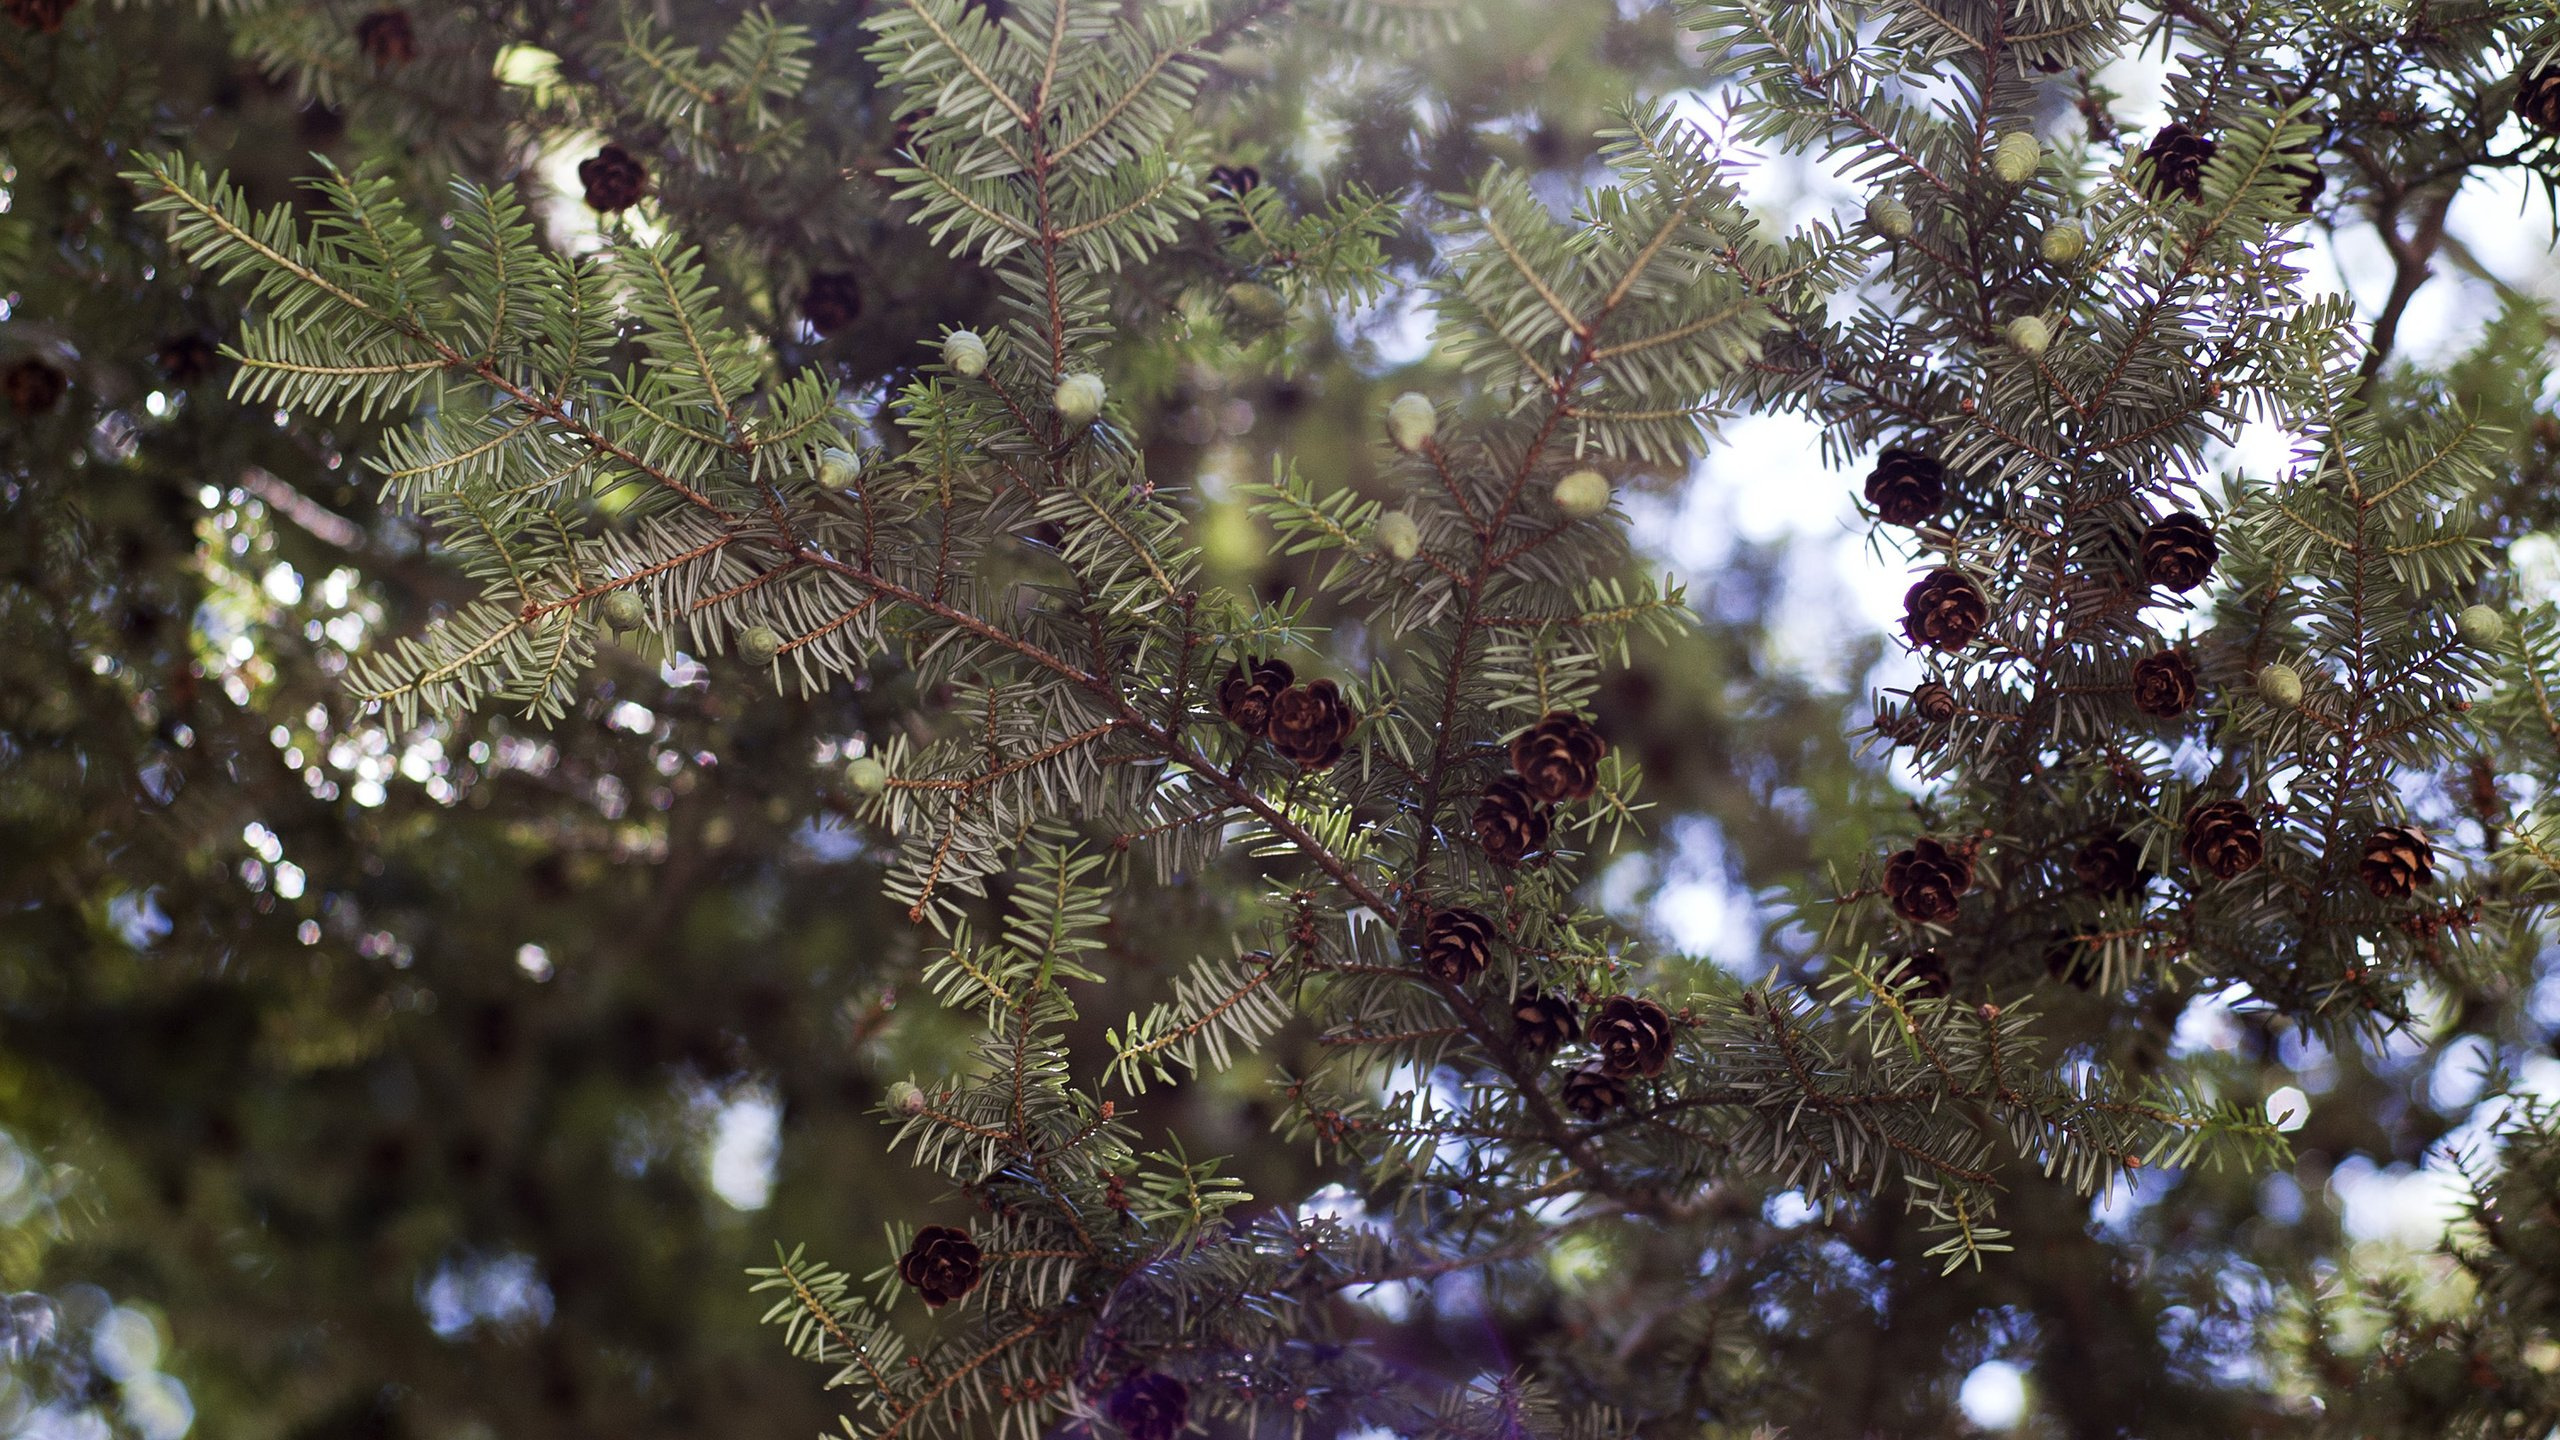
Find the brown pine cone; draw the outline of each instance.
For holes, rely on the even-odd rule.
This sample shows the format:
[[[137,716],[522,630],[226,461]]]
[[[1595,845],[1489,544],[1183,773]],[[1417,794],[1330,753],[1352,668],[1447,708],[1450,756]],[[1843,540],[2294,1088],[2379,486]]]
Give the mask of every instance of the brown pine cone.
[[[374,11],[358,21],[353,32],[360,53],[378,69],[391,69],[405,65],[417,57],[418,45],[410,17],[403,9],[393,6]]]
[[[1514,1000],[1512,1010],[1514,1043],[1527,1055],[1542,1057],[1579,1038],[1581,1031],[1577,1009],[1569,998],[1537,991],[1526,991]]]
[[[2197,679],[2191,663],[2177,651],[2164,651],[2142,657],[2132,668],[2134,704],[2145,713],[2160,718],[2173,718],[2185,713],[2194,703],[2197,693]]]
[[[1952,690],[1942,682],[1933,680],[1922,683],[1910,693],[1911,710],[1922,720],[1932,724],[1943,724],[1953,721],[1960,712],[1960,705]]]
[[[1640,1075],[1648,1077],[1659,1075],[1670,1060],[1673,1040],[1672,1018],[1660,1004],[1646,997],[1622,995],[1607,998],[1588,1030],[1603,1067],[1616,1076]]]
[[[1308,770],[1323,770],[1337,762],[1344,752],[1345,742],[1358,721],[1333,680],[1320,678],[1307,684],[1288,687],[1270,700],[1268,738],[1277,752]]]
[[[1562,1100],[1567,1109],[1584,1120],[1595,1121],[1627,1103],[1628,1091],[1624,1081],[1604,1068],[1600,1062],[1594,1060],[1578,1068],[1567,1077],[1562,1086]]]
[[[57,368],[37,357],[27,355],[0,372],[0,390],[5,392],[12,408],[21,416],[34,416],[50,411],[60,402],[68,386],[67,377]]]
[[[1570,712],[1550,712],[1510,742],[1510,763],[1534,797],[1550,805],[1586,799],[1596,791],[1598,763],[1608,752],[1608,743],[1588,721]]]
[[[1951,989],[1951,975],[1944,957],[1934,950],[1925,949],[1906,955],[1893,973],[1894,978],[1912,982],[1920,998],[1934,999],[1947,997]]]
[[[821,337],[831,337],[851,327],[862,312],[863,302],[860,284],[855,274],[841,271],[821,271],[812,274],[800,302],[800,314]]]
[[[213,341],[200,333],[189,332],[170,338],[159,347],[154,357],[165,378],[172,384],[182,389],[194,386],[212,373],[219,358],[218,349]]]
[[[1884,874],[1884,890],[1894,911],[1905,918],[1922,924],[1948,920],[1957,913],[1959,898],[1970,889],[1973,868],[1970,858],[1927,837],[1916,838],[1912,847],[1888,858]]]
[[[2079,851],[2072,861],[2073,873],[2086,888],[2102,896],[2121,897],[2139,894],[2145,886],[2148,873],[2141,867],[2141,848],[2120,832],[2108,829],[2091,838]]]
[[[2546,136],[2560,136],[2560,63],[2546,63],[2520,75],[2514,111],[2528,128]]]
[[[2179,510],[2150,524],[2139,542],[2140,565],[2146,582],[2182,593],[2193,590],[2207,579],[2220,555],[2213,528],[2199,516]]]
[[[1491,920],[1478,912],[1463,907],[1434,911],[1427,924],[1420,949],[1420,966],[1426,973],[1447,983],[1462,985],[1483,971],[1489,963],[1499,931]]]
[[[1866,498],[1886,523],[1913,528],[1935,516],[1944,503],[1945,490],[1943,465],[1936,458],[1902,448],[1883,449],[1863,489]]]
[[[78,0],[0,0],[0,6],[11,20],[23,29],[46,34],[58,32],[69,12],[76,7]]]
[[[1147,1371],[1137,1371],[1122,1379],[1108,1392],[1103,1407],[1106,1416],[1128,1440],[1172,1440],[1184,1430],[1188,1415],[1188,1386],[1173,1377]]]
[[[1489,859],[1504,867],[1516,867],[1534,852],[1544,849],[1550,834],[1550,809],[1535,798],[1522,778],[1507,774],[1490,785],[1473,813],[1473,828]]]
[[[1959,570],[1947,568],[1930,573],[1906,592],[1903,628],[1911,644],[1951,652],[1963,649],[1981,632],[1988,620],[1988,602],[1973,581]]]
[[[918,1292],[928,1307],[937,1308],[967,1294],[979,1282],[983,1255],[977,1243],[966,1231],[944,1226],[926,1226],[918,1231],[897,1266],[900,1278]]]
[[[1231,666],[1216,691],[1216,703],[1223,717],[1250,737],[1261,738],[1269,729],[1273,701],[1294,683],[1294,670],[1284,661],[1247,658]]]
[[[2201,171],[2215,152],[2217,142],[2199,135],[2180,123],[2172,123],[2157,133],[2145,150],[2142,158],[2149,163],[2149,173],[2142,183],[2153,199],[2167,199],[2173,194],[2182,194],[2191,202],[2201,201]]]
[[[585,192],[586,203],[595,210],[608,213],[628,209],[648,193],[650,176],[640,160],[618,144],[608,143],[594,156],[578,164],[577,174]]]
[[[1240,201],[1245,194],[1260,185],[1261,178],[1257,169],[1249,165],[1221,165],[1211,167],[1208,178],[1209,188],[1213,194]],[[1251,228],[1244,220],[1228,220],[1222,225],[1226,234],[1232,236],[1244,233]]]
[[[2240,802],[2225,799],[2202,803],[2188,812],[2184,829],[2184,848],[2191,861],[2221,879],[2228,880],[2257,866],[2264,858],[2264,840],[2255,817]]]
[[[2360,868],[2363,881],[2374,895],[2387,900],[2406,899],[2417,889],[2432,883],[2434,860],[2431,844],[2417,827],[2392,825],[2377,828],[2366,842]]]

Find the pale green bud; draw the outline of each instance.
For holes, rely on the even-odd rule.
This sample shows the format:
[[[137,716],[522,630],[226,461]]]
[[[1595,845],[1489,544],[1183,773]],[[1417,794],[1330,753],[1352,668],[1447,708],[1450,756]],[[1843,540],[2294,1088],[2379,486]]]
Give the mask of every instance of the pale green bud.
[[[911,1116],[921,1114],[927,1107],[926,1097],[919,1087],[908,1081],[899,1081],[890,1086],[886,1096],[888,1107],[894,1111]]]
[[[2050,328],[2043,319],[2033,316],[2022,316],[2010,321],[2003,332],[2006,343],[2024,355],[2035,357],[2043,355],[2049,347],[2051,339]]]
[[[1238,317],[1256,328],[1273,328],[1285,323],[1289,314],[1289,307],[1284,297],[1269,285],[1240,281],[1227,286],[1224,293],[1227,303]]]
[[[826,491],[840,493],[852,489],[861,475],[859,458],[852,452],[841,448],[829,448],[821,455],[816,475],[817,484]]]
[[[1107,392],[1102,378],[1089,372],[1066,376],[1057,383],[1052,395],[1054,411],[1072,428],[1079,428],[1092,423],[1102,412]]]
[[[1908,239],[1914,232],[1915,226],[1911,211],[1899,201],[1888,196],[1878,196],[1868,203],[1865,214],[1869,226],[1888,239],[1897,240]]]
[[[2457,619],[2458,633],[2466,643],[2476,648],[2486,649],[2496,647],[2507,635],[2507,622],[2503,615],[2487,605],[2473,605],[2462,610]]]
[[[2087,243],[2086,233],[2077,223],[2059,222],[2045,230],[2039,242],[2039,252],[2045,261],[2058,265],[2067,264],[2077,260],[2085,251]]]
[[[2291,666],[2278,661],[2264,667],[2257,673],[2256,682],[2259,695],[2269,703],[2282,708],[2293,708],[2303,702],[2304,686],[2300,674]]]
[[[637,594],[627,589],[615,590],[605,597],[602,608],[603,619],[613,628],[626,631],[639,628],[646,620],[645,604]]]
[[[2041,162],[2041,148],[2035,137],[2025,132],[2011,132],[2000,139],[1994,150],[1991,167],[1996,178],[2007,184],[2022,184],[2033,178]]]
[[[783,643],[781,636],[769,626],[757,625],[745,629],[738,637],[739,652],[750,661],[761,664],[772,661],[779,652]]]
[[[1382,516],[1375,524],[1374,538],[1379,549],[1394,559],[1400,561],[1412,560],[1418,553],[1421,540],[1418,524],[1409,513],[1397,511]]]
[[[885,766],[876,758],[866,754],[851,761],[845,769],[845,782],[850,789],[862,795],[876,795],[886,790],[889,777]]]
[[[974,378],[984,373],[988,366],[989,351],[985,340],[974,331],[960,330],[949,334],[943,342],[942,351],[943,363],[956,374],[966,378]]]
[[[1400,450],[1417,453],[1436,435],[1436,408],[1427,396],[1409,391],[1397,396],[1387,408],[1386,423],[1391,440]]]
[[[1574,519],[1588,519],[1606,512],[1612,497],[1612,489],[1606,477],[1595,469],[1581,469],[1569,473],[1557,482],[1551,494],[1554,502],[1565,515]]]

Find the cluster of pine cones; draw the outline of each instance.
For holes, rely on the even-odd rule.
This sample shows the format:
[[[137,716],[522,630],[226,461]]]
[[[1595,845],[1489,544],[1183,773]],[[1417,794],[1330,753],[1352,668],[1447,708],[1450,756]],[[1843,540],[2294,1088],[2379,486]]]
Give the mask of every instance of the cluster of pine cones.
[[[1501,867],[1516,867],[1548,844],[1553,806],[1590,797],[1598,788],[1598,765],[1608,752],[1607,742],[1587,720],[1570,712],[1553,710],[1512,740],[1509,753],[1512,772],[1495,781],[1483,795],[1471,818],[1474,830],[1487,856]]]
[[[1587,1033],[1595,1056],[1567,1075],[1560,1095],[1567,1109],[1587,1120],[1595,1120],[1627,1102],[1630,1078],[1658,1076],[1668,1065],[1673,1045],[1673,1019],[1659,1003],[1643,996],[1619,995],[1605,998]],[[1475,910],[1453,907],[1434,911],[1423,929],[1417,961],[1424,973],[1450,986],[1463,986],[1488,968],[1499,932],[1493,921]],[[1571,996],[1534,989],[1522,990],[1510,1003],[1512,1041],[1522,1056],[1543,1061],[1565,1045],[1586,1038],[1580,1010]]]
[[[1358,719],[1333,680],[1323,679],[1297,684],[1293,668],[1281,660],[1248,658],[1231,666],[1216,691],[1216,704],[1223,717],[1251,738],[1267,739],[1277,753],[1310,771],[1327,769],[1340,759]]]

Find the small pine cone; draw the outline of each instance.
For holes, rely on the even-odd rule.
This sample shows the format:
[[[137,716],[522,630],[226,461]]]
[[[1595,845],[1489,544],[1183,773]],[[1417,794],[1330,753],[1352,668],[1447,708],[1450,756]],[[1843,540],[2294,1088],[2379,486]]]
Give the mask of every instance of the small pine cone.
[[[2182,194],[2191,202],[2201,201],[2201,172],[2216,150],[2216,141],[2200,136],[2181,123],[2172,123],[2157,133],[2142,154],[2150,169],[2144,188],[2155,199],[2166,199],[2175,194]]]
[[[1970,888],[1973,868],[1969,857],[1948,849],[1932,838],[1921,837],[1908,849],[1889,857],[1884,871],[1884,890],[1895,913],[1919,924],[1946,921],[1957,913],[1959,900]]]
[[[1921,998],[1935,999],[1947,997],[1951,990],[1951,975],[1944,957],[1933,949],[1924,949],[1905,956],[1893,973],[1895,977],[1912,983]]]
[[[1660,1004],[1646,997],[1621,995],[1607,998],[1589,1029],[1590,1039],[1599,1052],[1601,1065],[1615,1076],[1659,1076],[1670,1060],[1673,1040],[1672,1018]]]
[[[2360,866],[2362,879],[2373,895],[2386,900],[2404,899],[2433,881],[2434,858],[2431,844],[2417,827],[2391,825],[2377,828],[2366,842]]]
[[[154,358],[164,377],[173,385],[181,389],[190,388],[211,375],[219,358],[215,342],[200,333],[189,332],[169,338],[156,350]]]
[[[1319,679],[1307,684],[1288,687],[1270,700],[1268,737],[1277,752],[1308,770],[1324,770],[1340,760],[1357,719],[1332,679]]]
[[[23,29],[46,34],[58,32],[69,12],[77,6],[79,0],[0,0],[0,6],[11,20]]]
[[[1261,178],[1257,169],[1249,165],[1222,165],[1212,166],[1208,179],[1211,192],[1239,202],[1245,194],[1260,185]],[[1223,228],[1225,234],[1231,237],[1245,233],[1252,227],[1241,218],[1224,221]]]
[[[1250,737],[1261,738],[1269,729],[1273,702],[1295,682],[1293,668],[1281,660],[1262,660],[1249,657],[1231,666],[1216,691],[1216,703],[1223,717]]]
[[[2234,800],[2218,800],[2200,804],[2188,812],[2184,829],[2184,850],[2192,861],[2218,878],[2226,881],[2257,866],[2264,859],[2264,841],[2256,819],[2245,806]]]
[[[1883,449],[1863,489],[1866,498],[1886,523],[1913,528],[1936,516],[1946,497],[1943,465],[1934,457],[1898,448]]]
[[[928,1307],[937,1308],[967,1294],[979,1282],[983,1257],[979,1246],[966,1231],[944,1226],[926,1226],[918,1231],[897,1266],[900,1279],[917,1291]]]
[[[1911,644],[1951,652],[1961,650],[1971,643],[1988,621],[1988,604],[1978,586],[1958,569],[1944,568],[1927,575],[1906,593],[1903,627]]]
[[[840,271],[822,271],[812,274],[800,302],[800,314],[821,337],[832,337],[851,327],[862,313],[863,297],[858,278],[852,273]]]
[[[1506,775],[1491,784],[1473,813],[1473,828],[1489,859],[1504,867],[1515,867],[1547,845],[1550,829],[1549,807],[1537,800],[1521,777]]]
[[[1485,970],[1491,959],[1493,946],[1499,932],[1492,921],[1480,913],[1463,907],[1434,911],[1426,926],[1420,950],[1420,967],[1436,979],[1461,986]]]
[[[2117,898],[2140,894],[2148,877],[2141,865],[2141,848],[2120,832],[2108,829],[2096,835],[2079,850],[2072,863],[2073,873],[2086,888],[2102,896]]]
[[[1960,711],[1960,705],[1952,690],[1941,681],[1926,681],[1910,693],[1911,711],[1922,720],[1931,724],[1945,724],[1955,719]]]
[[[629,209],[648,193],[650,176],[640,160],[618,144],[608,143],[594,156],[580,163],[576,171],[585,193],[585,201],[592,209],[607,213]]]
[[[2135,705],[2146,714],[2160,718],[2173,718],[2183,714],[2193,705],[2197,695],[2197,679],[2191,663],[2177,651],[2165,651],[2145,656],[2136,662],[2131,672]]]
[[[1176,1378],[1149,1371],[1137,1371],[1119,1381],[1106,1396],[1103,1408],[1108,1419],[1130,1440],[1172,1440],[1182,1432],[1188,1421],[1188,1387]]]
[[[1512,1006],[1514,1043],[1526,1054],[1542,1057],[1579,1038],[1581,1033],[1578,1012],[1571,1000],[1563,996],[1528,990],[1517,997]]]
[[[2560,136],[2560,63],[2545,63],[2519,75],[2515,112],[2528,128],[2545,136]]]
[[[358,21],[353,32],[360,53],[377,68],[387,70],[403,66],[414,60],[418,53],[418,44],[410,17],[404,9],[394,6],[375,10]]]
[[[4,391],[12,408],[21,416],[33,416],[49,412],[60,402],[68,387],[67,377],[59,369],[37,357],[27,356],[0,371],[0,391]]]
[[[2179,510],[2152,523],[2142,535],[2138,549],[2144,580],[2184,594],[2206,581],[2220,555],[2213,528],[2199,516]]]
[[[1608,752],[1608,743],[1588,721],[1570,712],[1550,712],[1510,743],[1510,759],[1513,769],[1536,799],[1549,804],[1586,799],[1596,791],[1598,763]]]
[[[1576,1069],[1563,1083],[1562,1100],[1567,1109],[1584,1120],[1596,1121],[1628,1102],[1628,1089],[1622,1078],[1612,1074],[1596,1060]]]

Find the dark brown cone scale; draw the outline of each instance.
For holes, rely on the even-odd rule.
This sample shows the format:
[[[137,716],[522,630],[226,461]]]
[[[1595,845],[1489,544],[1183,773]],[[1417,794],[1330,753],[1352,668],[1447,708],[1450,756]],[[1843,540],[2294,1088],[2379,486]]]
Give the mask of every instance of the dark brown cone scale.
[[[1566,1108],[1585,1121],[1596,1121],[1626,1103],[1628,1092],[1624,1080],[1612,1074],[1596,1060],[1580,1067],[1567,1077],[1562,1086],[1562,1100]]]
[[[1660,1004],[1644,996],[1609,996],[1588,1028],[1589,1038],[1600,1055],[1600,1063],[1609,1073],[1621,1077],[1632,1075],[1657,1076],[1667,1065],[1672,1051],[1673,1031],[1671,1016]]]
[[[852,273],[840,271],[822,271],[812,274],[800,302],[800,315],[823,337],[831,337],[850,328],[863,312],[863,295],[858,278]]]
[[[1951,976],[1945,959],[1936,951],[1923,949],[1904,957],[1894,972],[1896,979],[1911,982],[1918,997],[1931,999],[1944,998],[1951,991]]]
[[[1490,962],[1498,932],[1493,922],[1479,912],[1460,907],[1435,911],[1427,924],[1420,949],[1420,965],[1425,972],[1447,983],[1462,985],[1484,971]]]
[[[1952,652],[1969,646],[1988,621],[1988,605],[1983,594],[1970,578],[1955,569],[1940,569],[1923,578],[1905,594],[1903,628],[1911,644]]]
[[[1911,691],[1910,700],[1912,712],[1922,720],[1932,724],[1945,724],[1955,719],[1960,711],[1959,702],[1950,687],[1939,681],[1927,681]]]
[[[1319,679],[1304,685],[1294,685],[1280,692],[1271,702],[1268,738],[1277,752],[1308,770],[1324,770],[1339,760],[1357,719],[1332,679]]]
[[[2297,196],[2297,213],[2307,217],[2313,213],[2315,203],[2326,190],[2327,178],[2312,146],[2286,152],[2277,162],[2277,169],[2298,176]]]
[[[161,345],[155,353],[154,359],[167,381],[182,389],[191,387],[210,376],[219,358],[218,349],[214,342],[202,334],[190,332],[172,337]]]
[[[2220,555],[2213,528],[2199,516],[2180,510],[2153,522],[2145,531],[2137,549],[2145,581],[2184,594],[2206,581]]]
[[[46,34],[58,32],[70,11],[76,7],[78,0],[0,0],[0,9],[4,9],[9,19],[23,29]]]
[[[2102,896],[2121,897],[2137,894],[2142,890],[2146,877],[2141,865],[2141,848],[2120,832],[2106,831],[2093,837],[2077,852],[2072,863],[2073,873],[2086,888]]]
[[[1549,807],[1537,800],[1520,777],[1507,774],[1494,782],[1481,799],[1472,816],[1473,829],[1488,858],[1505,867],[1515,867],[1547,845],[1551,823]]]
[[[1181,1380],[1158,1373],[1139,1370],[1120,1380],[1106,1396],[1103,1408],[1107,1417],[1130,1440],[1171,1440],[1182,1432],[1188,1420],[1188,1388]]]
[[[379,9],[358,20],[353,33],[360,53],[377,68],[387,70],[403,66],[414,60],[418,53],[418,45],[411,19],[405,10],[395,6]]]
[[[899,1278],[917,1291],[928,1307],[938,1308],[967,1294],[979,1281],[983,1260],[981,1249],[967,1232],[950,1227],[927,1226],[919,1230],[898,1265]]]
[[[1551,1054],[1563,1045],[1579,1038],[1581,1033],[1578,1012],[1572,1001],[1563,996],[1529,990],[1514,999],[1511,1009],[1514,1043],[1526,1054],[1541,1057]]]
[[[1944,467],[1936,458],[1897,447],[1882,451],[1865,484],[1864,495],[1885,522],[1906,528],[1918,526],[1936,515],[1945,502]]]
[[[1273,701],[1294,683],[1294,671],[1285,661],[1247,658],[1230,666],[1216,693],[1216,703],[1223,717],[1250,737],[1261,738],[1269,728]]]
[[[1250,165],[1221,165],[1212,167],[1208,179],[1211,192],[1239,202],[1245,194],[1261,185],[1261,178],[1257,169]],[[1250,229],[1249,224],[1240,218],[1224,221],[1223,230],[1229,236],[1242,235]]]
[[[1608,753],[1608,743],[1588,721],[1575,713],[1550,712],[1510,743],[1511,766],[1535,798],[1550,804],[1586,799],[1596,790],[1598,762]]]
[[[1972,877],[1972,860],[1928,837],[1920,837],[1913,846],[1888,858],[1884,874],[1884,892],[1896,913],[1917,923],[1937,923],[1951,918],[1957,913],[1959,898],[1969,890]]]
[[[2256,819],[2243,804],[2232,800],[2217,800],[2198,805],[2187,813],[2182,846],[2192,862],[2218,878],[2228,880],[2257,866],[2264,858],[2264,840]]]
[[[67,380],[62,371],[39,358],[28,356],[13,363],[0,373],[0,392],[4,392],[12,409],[22,416],[34,416],[50,411],[59,403],[67,389]]]
[[[2216,142],[2195,133],[2181,123],[2171,123],[2156,134],[2142,155],[2151,167],[2145,188],[2154,199],[2166,199],[2177,193],[2192,202],[2201,200],[2201,172],[2216,150]]]
[[[2360,864],[2360,874],[2367,888],[2380,899],[2404,899],[2433,881],[2434,856],[2430,842],[2414,827],[2392,825],[2377,828],[2367,840]]]
[[[577,173],[584,190],[586,203],[595,210],[608,213],[628,209],[646,195],[649,185],[649,173],[639,160],[620,145],[608,143],[594,156],[580,163]]]
[[[2135,663],[2132,672],[2133,693],[2136,706],[2145,713],[2158,718],[2173,718],[2185,713],[2196,700],[2197,684],[2194,668],[2184,656],[2174,651],[2165,651],[2143,657]]]
[[[2514,108],[2517,115],[2529,129],[2546,136],[2560,136],[2560,63],[2545,63],[2521,74]]]

